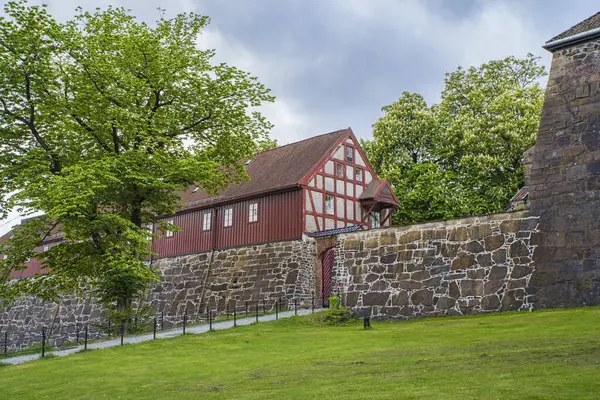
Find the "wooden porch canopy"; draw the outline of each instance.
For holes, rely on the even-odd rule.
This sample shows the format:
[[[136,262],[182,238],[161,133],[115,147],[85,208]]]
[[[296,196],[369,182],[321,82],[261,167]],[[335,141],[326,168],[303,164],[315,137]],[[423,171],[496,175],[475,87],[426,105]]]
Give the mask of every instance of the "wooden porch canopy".
[[[394,193],[389,184],[386,180],[374,179],[366,188],[359,198],[362,206],[367,211],[363,215],[363,222],[368,220],[369,216],[374,212],[380,212],[386,209],[391,209],[384,221],[381,222],[382,225],[389,219],[398,206],[398,201]]]

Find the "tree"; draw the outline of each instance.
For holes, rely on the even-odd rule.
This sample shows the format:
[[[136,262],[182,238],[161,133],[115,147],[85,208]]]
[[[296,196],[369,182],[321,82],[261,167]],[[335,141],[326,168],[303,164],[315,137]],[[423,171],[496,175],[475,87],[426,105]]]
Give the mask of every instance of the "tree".
[[[440,104],[429,107],[421,95],[404,92],[396,102],[382,109],[386,114],[373,125],[373,140],[362,142],[378,175],[390,181],[400,201],[398,210],[394,217],[395,223],[408,223],[501,211],[511,197],[523,184],[522,154],[535,142],[543,100],[543,90],[537,80],[545,74],[545,69],[532,54],[523,59],[510,57],[467,69],[459,68],[446,76]]]
[[[13,210],[44,213],[19,227],[3,249],[5,256],[0,265],[0,296],[7,302],[22,294],[34,294],[46,299],[56,299],[63,294],[93,286],[104,303],[125,311],[158,275],[144,263],[150,253],[147,225],[176,210],[180,200],[178,193],[193,184],[212,194],[229,184],[246,178],[242,160],[255,154],[257,143],[267,140],[271,125],[255,108],[273,99],[268,90],[252,76],[231,66],[211,63],[214,51],[197,49],[196,39],[209,22],[208,18],[193,13],[181,14],[171,19],[161,18],[154,27],[138,21],[123,8],[110,8],[89,13],[79,9],[76,18],[65,23],[56,22],[44,7],[28,6],[25,1],[7,3],[4,17],[0,18],[0,168],[0,214]],[[29,257],[37,257],[50,272],[37,278],[9,282],[11,272],[22,268]],[[65,236],[60,244],[43,253],[33,252],[46,237],[58,230]],[[161,221],[158,231],[177,229]]]

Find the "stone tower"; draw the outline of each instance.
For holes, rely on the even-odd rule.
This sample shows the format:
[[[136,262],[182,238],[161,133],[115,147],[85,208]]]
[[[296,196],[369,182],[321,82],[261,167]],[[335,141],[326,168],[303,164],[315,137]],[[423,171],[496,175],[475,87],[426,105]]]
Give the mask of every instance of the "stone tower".
[[[530,181],[531,212],[540,216],[540,235],[534,240],[537,247],[534,254],[536,268],[529,284],[540,307],[563,307],[590,304],[600,304],[600,34],[600,12],[547,42],[544,48],[553,53],[553,58],[545,98],[539,132],[534,150]]]

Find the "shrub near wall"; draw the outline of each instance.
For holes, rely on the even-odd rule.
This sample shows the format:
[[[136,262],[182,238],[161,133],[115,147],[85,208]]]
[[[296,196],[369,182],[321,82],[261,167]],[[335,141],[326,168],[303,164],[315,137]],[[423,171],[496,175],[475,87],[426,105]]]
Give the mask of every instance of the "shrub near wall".
[[[527,286],[534,268],[532,258],[537,232],[538,218],[529,216],[523,212],[517,212],[409,226],[352,233],[340,236],[336,250],[336,263],[334,269],[334,286],[339,285],[345,289],[344,303],[361,314],[384,318],[405,318],[430,315],[454,315],[519,309],[533,307],[536,300],[535,293]]]

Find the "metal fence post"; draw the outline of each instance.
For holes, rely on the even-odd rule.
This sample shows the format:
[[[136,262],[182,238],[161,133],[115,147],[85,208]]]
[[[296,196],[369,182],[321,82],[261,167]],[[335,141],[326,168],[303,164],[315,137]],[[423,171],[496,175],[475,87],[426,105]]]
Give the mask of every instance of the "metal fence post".
[[[78,346],[79,342],[80,330],[79,325],[80,324],[76,323],[76,343]]]
[[[275,302],[275,307],[276,319],[278,319],[279,309],[278,311],[279,301],[277,298]]]
[[[162,311],[160,315],[161,319],[161,331],[164,330],[164,314]]]
[[[88,326],[86,323],[84,334],[84,350],[87,350],[88,338]]]
[[[257,324],[259,320],[259,304],[257,300],[256,309],[256,313],[255,315],[256,319]]]
[[[8,340],[8,331],[5,331],[4,334],[4,352],[5,356],[7,354]]]
[[[295,297],[294,302],[294,311],[296,316],[298,315],[297,304],[297,300]]]
[[[156,339],[157,325],[157,319],[155,315],[153,322],[153,339]]]
[[[111,324],[111,320],[109,318],[108,323],[108,335],[111,336],[112,334]]]
[[[245,301],[245,317],[248,317],[248,301]]]
[[[212,331],[212,311],[208,311],[209,327],[209,331]]]
[[[234,319],[234,327],[238,326],[237,325],[237,310],[236,312],[237,307],[234,305],[233,315]]]
[[[262,300],[263,308],[263,314],[267,313],[266,312],[265,301],[264,297]]]
[[[314,294],[311,294],[311,305],[312,313],[314,313]]]
[[[183,334],[184,336],[186,332],[187,316],[187,309],[184,314],[183,321]]]
[[[41,354],[41,358],[44,358],[45,354],[45,350],[46,334],[46,327],[43,327],[42,330],[42,345]]]
[[[122,347],[124,343],[125,324],[125,323],[122,323],[121,326],[121,338],[120,343]]]

